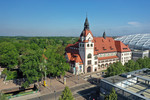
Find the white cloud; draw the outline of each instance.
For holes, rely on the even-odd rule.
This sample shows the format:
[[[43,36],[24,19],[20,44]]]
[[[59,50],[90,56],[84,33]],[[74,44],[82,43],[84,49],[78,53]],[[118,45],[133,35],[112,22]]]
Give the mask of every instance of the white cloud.
[[[136,26],[136,27],[141,25],[139,24],[141,23],[137,22],[132,21],[134,22],[128,22],[129,25]]]

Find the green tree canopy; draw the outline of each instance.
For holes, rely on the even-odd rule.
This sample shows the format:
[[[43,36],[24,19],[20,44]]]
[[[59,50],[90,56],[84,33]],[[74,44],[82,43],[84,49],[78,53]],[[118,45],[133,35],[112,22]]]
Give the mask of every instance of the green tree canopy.
[[[112,90],[110,94],[105,96],[105,100],[117,100],[117,95],[114,88],[112,88]]]
[[[38,79],[40,79],[42,75],[40,74],[42,74],[39,67],[40,63],[40,59],[42,55],[42,52],[40,51],[29,50],[25,52],[27,53],[21,57],[21,64],[20,68],[23,73],[23,75],[26,77],[27,81],[22,85],[25,87],[30,86],[28,85],[32,83]]]
[[[108,69],[107,70],[106,76],[107,75],[108,76],[112,76],[120,74],[124,72],[125,68],[121,63],[122,62],[117,62],[115,63],[110,65]]]
[[[15,68],[16,65],[18,65],[18,59],[19,55],[17,49],[16,51],[16,47],[11,43],[7,42],[4,42],[0,43],[0,65],[4,67],[7,67],[9,70]]]
[[[47,73],[52,74],[54,76],[56,76],[65,75],[65,71],[67,71],[71,68],[70,67],[68,63],[66,63],[66,60],[63,55],[61,55],[57,53],[57,49],[54,47],[48,47],[45,53],[45,56],[48,58],[46,68],[47,66]]]
[[[70,88],[66,86],[63,92],[62,93],[62,94],[59,99],[60,100],[74,100],[74,98],[70,89],[68,89]]]

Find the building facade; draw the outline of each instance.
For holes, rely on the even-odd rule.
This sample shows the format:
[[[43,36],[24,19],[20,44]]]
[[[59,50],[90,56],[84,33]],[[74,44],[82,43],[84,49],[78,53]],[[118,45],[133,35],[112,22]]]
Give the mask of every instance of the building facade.
[[[79,40],[74,44],[68,44],[68,45],[65,50],[66,54],[66,58],[71,67],[71,72],[72,70],[73,74],[79,75],[78,74],[91,72],[105,70],[109,67],[109,65],[114,63],[120,60],[123,65],[131,59],[131,51],[128,46],[124,45],[121,41],[116,41],[112,38],[110,37],[106,37],[105,31],[103,34],[103,37],[94,37],[92,33],[89,28],[89,26],[88,19],[86,18],[83,31],[81,33]]]

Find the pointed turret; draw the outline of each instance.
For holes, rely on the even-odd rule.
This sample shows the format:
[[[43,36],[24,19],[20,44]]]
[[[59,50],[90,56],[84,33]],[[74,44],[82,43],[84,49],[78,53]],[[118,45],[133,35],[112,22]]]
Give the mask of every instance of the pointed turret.
[[[87,16],[84,24],[84,30],[87,30],[85,29],[89,30],[89,24]]]
[[[105,39],[106,39],[106,35],[104,30],[103,37]]]

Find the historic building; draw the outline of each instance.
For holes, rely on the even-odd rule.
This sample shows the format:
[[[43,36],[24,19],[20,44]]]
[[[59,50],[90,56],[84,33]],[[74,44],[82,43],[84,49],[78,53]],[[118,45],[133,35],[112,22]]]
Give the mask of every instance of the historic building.
[[[105,31],[103,34],[103,37],[94,37],[92,33],[89,28],[89,26],[88,19],[86,18],[83,31],[81,33],[79,40],[74,44],[68,44],[68,45],[65,50],[66,50],[66,58],[71,67],[71,71],[75,74],[77,75],[83,73],[92,72],[97,71],[106,70],[109,65],[118,61],[120,61],[123,65],[131,59],[131,51],[128,46],[127,46],[120,41],[117,41],[110,37],[106,37]]]

